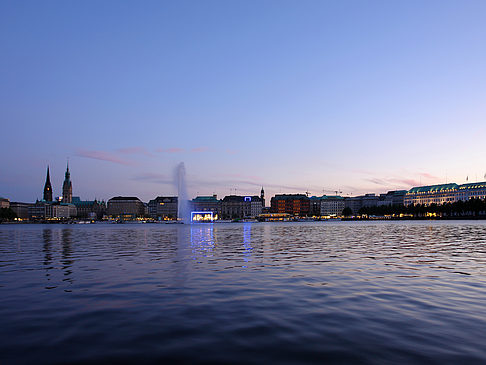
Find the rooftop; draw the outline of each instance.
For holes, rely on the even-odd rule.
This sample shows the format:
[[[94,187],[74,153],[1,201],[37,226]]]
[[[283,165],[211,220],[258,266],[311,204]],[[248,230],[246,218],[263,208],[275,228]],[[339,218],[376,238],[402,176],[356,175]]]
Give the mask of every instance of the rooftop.
[[[127,197],[117,196],[119,197],[114,197],[109,200],[112,201],[132,201],[134,200],[139,201],[141,200],[137,197]]]
[[[304,194],[277,194],[279,195],[275,195],[274,198],[279,200],[294,199],[310,199]]]
[[[457,190],[459,186],[455,183],[450,183],[448,184],[444,184],[434,185],[428,186],[414,187],[408,191],[408,194],[427,193],[441,192],[444,191]]]
[[[486,182],[477,182],[475,183],[471,183],[463,184],[458,187],[459,190],[472,189],[485,189],[486,187]]]
[[[196,202],[219,202],[219,200],[214,196],[198,196],[191,201]]]

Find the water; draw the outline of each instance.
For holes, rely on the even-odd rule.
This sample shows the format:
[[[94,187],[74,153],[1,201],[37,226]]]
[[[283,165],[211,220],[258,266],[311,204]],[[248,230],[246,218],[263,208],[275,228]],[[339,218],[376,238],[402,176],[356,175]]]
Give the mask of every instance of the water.
[[[323,222],[319,223],[284,223],[173,225],[138,224],[110,225],[0,225],[0,364],[117,363],[165,363],[300,364],[304,363],[377,364],[416,363],[433,364],[486,363],[486,222],[400,222],[394,223]]]

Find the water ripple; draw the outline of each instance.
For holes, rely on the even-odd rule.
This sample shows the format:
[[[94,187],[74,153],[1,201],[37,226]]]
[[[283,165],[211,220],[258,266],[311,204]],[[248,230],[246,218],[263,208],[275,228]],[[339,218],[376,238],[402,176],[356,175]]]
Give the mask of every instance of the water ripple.
[[[486,223],[462,221],[458,222],[338,222],[263,224],[166,225],[0,225],[0,361],[7,364],[120,363],[150,363],[171,362],[194,363],[343,363],[370,364],[425,363],[430,364],[485,363],[486,352]]]

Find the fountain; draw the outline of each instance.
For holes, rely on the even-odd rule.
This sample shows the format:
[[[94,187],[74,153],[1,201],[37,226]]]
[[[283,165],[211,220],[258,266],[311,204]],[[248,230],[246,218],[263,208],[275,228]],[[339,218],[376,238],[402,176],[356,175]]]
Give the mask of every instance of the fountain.
[[[186,173],[185,170],[185,166],[183,161],[176,166],[175,171],[175,180],[174,182],[178,192],[178,218],[181,222],[186,223],[190,223],[190,212],[188,198],[186,183],[185,178]]]

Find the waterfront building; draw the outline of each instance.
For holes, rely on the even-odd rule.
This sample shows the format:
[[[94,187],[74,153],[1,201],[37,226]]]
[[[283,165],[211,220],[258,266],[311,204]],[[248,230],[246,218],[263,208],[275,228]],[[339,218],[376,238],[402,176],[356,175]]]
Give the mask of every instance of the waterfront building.
[[[29,217],[32,220],[59,219],[73,218],[77,215],[77,211],[76,207],[72,204],[56,202],[35,201],[36,203],[28,207]]]
[[[404,203],[404,199],[407,192],[407,190],[399,190],[395,191],[388,191],[388,192],[384,194],[380,194],[379,199],[377,203],[377,206],[394,206],[403,205]]]
[[[458,200],[458,192],[459,186],[455,183],[450,183],[448,184],[443,184],[427,186],[414,187],[407,192],[404,199],[404,205],[408,206],[412,204],[416,205],[418,204],[422,204],[427,206],[434,203],[440,205],[446,203],[452,203]],[[464,193],[468,193],[465,190]]]
[[[313,216],[320,216],[321,214],[321,201],[322,197],[312,196],[309,198],[310,210],[310,214]]]
[[[345,207],[345,201],[343,197],[339,196],[327,196],[325,195],[320,198],[321,203],[320,206],[320,216],[341,216],[342,213]]]
[[[47,202],[52,202],[53,200],[53,195],[52,186],[50,180],[49,165],[47,168],[47,173],[46,178],[43,195],[43,200]]]
[[[223,198],[221,205],[222,215],[222,219],[230,219],[253,218],[261,214],[262,210],[262,202],[261,197],[255,196],[243,196],[231,195]]]
[[[346,208],[350,208],[353,214],[358,214],[360,209],[364,207],[375,207],[378,205],[379,197],[377,196],[373,193],[369,193],[361,196],[351,197],[345,198],[345,206]]]
[[[75,205],[70,203],[55,203],[51,205],[52,210],[50,218],[64,219],[68,218],[72,218],[77,216],[77,210]]]
[[[177,219],[178,213],[178,197],[163,196],[159,196],[154,199],[149,201],[148,206],[149,215],[153,218],[157,219],[159,218],[164,220],[167,219]]]
[[[222,207],[222,201],[217,199],[217,195],[213,195],[211,196],[199,196],[191,200],[191,208],[193,211],[204,212],[209,211],[213,212],[214,219],[218,219],[221,217]]]
[[[44,201],[36,201],[35,203],[28,207],[28,209],[29,219],[34,220],[44,220],[52,217],[52,204],[51,202],[47,202],[43,200]]]
[[[1,197],[0,198],[0,208],[7,208],[7,210],[10,206],[10,203],[9,199]]]
[[[76,207],[77,211],[77,217],[82,218],[88,218],[101,219],[106,213],[106,203],[103,201],[99,201],[96,199],[92,201],[83,201],[78,197],[72,197],[72,203]]]
[[[263,187],[261,193],[260,197],[256,196],[246,197],[247,199],[250,198],[250,215],[253,219],[254,218],[258,216],[262,213],[264,206],[264,196]]]
[[[62,202],[65,203],[72,203],[72,184],[70,178],[70,176],[69,167],[67,163],[67,168],[65,174],[65,179],[63,183],[62,192]]]
[[[29,219],[29,207],[31,207],[35,204],[30,203],[16,202],[10,202],[10,207],[14,212],[17,216],[18,218],[25,219]]]
[[[279,194],[271,198],[271,209],[272,213],[286,213],[290,214],[294,216],[306,216],[310,214],[310,199],[304,194]]]
[[[474,183],[470,183],[459,185],[455,183],[443,184],[436,185],[415,187],[411,189],[405,194],[404,205],[419,204],[425,205],[436,204],[440,205],[446,203],[453,203],[459,201],[466,201],[474,198],[483,200],[486,199],[486,182],[478,182]]]
[[[475,183],[470,183],[459,185],[457,191],[457,200],[466,201],[473,198],[485,200],[486,198],[486,182],[479,182]]]
[[[119,197],[114,197],[108,200],[107,207],[107,214],[113,218],[134,219],[132,218],[142,217],[145,213],[145,208],[143,202],[139,198],[135,197],[127,197],[117,196]]]

